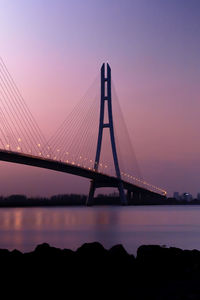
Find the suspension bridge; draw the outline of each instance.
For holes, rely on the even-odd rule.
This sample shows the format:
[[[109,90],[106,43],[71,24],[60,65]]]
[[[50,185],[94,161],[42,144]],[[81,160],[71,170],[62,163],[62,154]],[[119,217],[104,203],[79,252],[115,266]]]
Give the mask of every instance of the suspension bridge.
[[[89,193],[86,205],[92,205],[94,199],[95,189],[105,187],[114,187],[118,189],[121,202],[124,205],[128,204],[131,197],[144,198],[149,199],[164,198],[166,195],[166,191],[145,181],[141,175],[134,153],[131,140],[127,130],[113,83],[111,79],[111,69],[108,63],[101,66],[100,79],[97,78],[84,97],[64,121],[51,138],[47,140],[42,132],[35,119],[25,102],[2,58],[0,58],[0,160],[19,164],[28,165],[71,174],[87,178],[91,180]]]

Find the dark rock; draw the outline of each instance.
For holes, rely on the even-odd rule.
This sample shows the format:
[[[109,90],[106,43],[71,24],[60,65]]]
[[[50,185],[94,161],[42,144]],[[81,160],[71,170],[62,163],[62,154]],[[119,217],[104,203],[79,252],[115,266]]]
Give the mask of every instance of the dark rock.
[[[12,253],[10,253],[12,257],[18,258],[22,256],[23,255],[22,252],[18,251],[20,250],[14,249],[14,250],[10,252]]]
[[[104,255],[107,251],[101,244],[97,242],[92,242],[94,243],[87,243],[83,244],[80,248],[77,249],[76,253],[82,256],[99,256]]]
[[[34,251],[24,254],[17,250],[9,251],[5,249],[0,249],[0,257],[1,285],[4,286],[8,283],[10,287],[16,285],[22,294],[24,287],[26,287],[36,295],[42,295],[46,298],[51,296],[60,299],[63,294],[70,298],[70,294],[74,297],[78,296],[78,292],[81,291],[83,297],[87,297],[92,294],[93,299],[100,295],[102,299],[108,295],[112,299],[118,296],[124,299],[137,299],[141,300],[146,299],[166,300],[189,299],[200,299],[200,251],[195,250],[191,251],[178,249],[173,247],[169,248],[153,245],[146,245],[139,247],[136,258],[128,253],[122,245],[117,245],[107,250],[99,243],[95,242],[93,243],[87,243],[83,245],[75,251],[64,249],[55,248],[46,243],[37,246]]]
[[[51,247],[50,246],[48,243],[42,243],[44,244],[40,244],[35,248],[34,252],[37,253],[41,253],[39,254],[44,253],[48,253]]]
[[[77,262],[81,271],[86,272],[83,270],[86,270],[91,273],[92,271],[92,273],[96,272],[98,274],[105,268],[107,261],[108,252],[101,244],[97,242],[92,242],[94,243],[87,243],[83,244],[80,248],[78,248],[76,252],[76,256]]]
[[[119,244],[120,245],[116,245],[112,247],[109,251],[109,254],[114,257],[123,258],[127,258],[132,257],[130,258],[134,259],[136,258],[132,255],[128,254],[126,250],[124,249],[123,245]]]
[[[0,260],[6,258],[10,256],[10,251],[6,249],[0,249]]]
[[[109,258],[111,262],[116,266],[114,267],[126,269],[127,273],[132,267],[133,269],[133,265],[135,262],[135,258],[134,256],[127,253],[127,252],[122,245],[114,245],[109,251]]]

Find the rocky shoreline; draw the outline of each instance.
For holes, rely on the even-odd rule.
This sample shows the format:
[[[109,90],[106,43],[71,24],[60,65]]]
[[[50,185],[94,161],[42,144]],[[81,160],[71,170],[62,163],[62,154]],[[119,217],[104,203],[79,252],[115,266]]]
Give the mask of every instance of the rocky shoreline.
[[[53,296],[57,299],[71,299],[77,297],[81,292],[81,297],[87,297],[95,299],[99,297],[113,299],[118,296],[121,299],[153,299],[157,300],[200,299],[200,251],[194,250],[183,250],[176,248],[169,248],[153,245],[144,245],[138,248],[136,257],[126,252],[122,245],[117,245],[108,250],[97,242],[83,245],[75,251],[52,247],[45,243],[37,246],[34,251],[27,253],[22,253],[17,250],[9,251],[5,249],[0,249],[0,263],[1,287],[7,288],[7,295],[15,291],[15,297],[19,292],[21,299],[24,295],[26,289],[30,295],[45,297]]]

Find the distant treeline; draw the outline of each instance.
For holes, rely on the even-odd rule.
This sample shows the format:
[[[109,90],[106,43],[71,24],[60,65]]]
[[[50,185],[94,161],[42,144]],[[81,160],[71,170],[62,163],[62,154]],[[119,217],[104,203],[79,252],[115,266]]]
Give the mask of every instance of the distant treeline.
[[[81,205],[85,204],[86,200],[87,199],[85,195],[72,194],[60,195],[56,195],[49,198],[45,197],[28,197],[24,195],[20,195],[16,194],[18,195],[13,195],[6,197],[1,196],[0,199],[0,207],[15,206],[52,206],[73,205]]]
[[[12,195],[7,197],[1,196],[0,199],[0,207],[4,207],[35,206],[62,206],[85,205],[87,199],[87,195],[75,194],[65,194],[55,195],[49,198],[41,197],[28,197],[24,195],[20,195]],[[189,202],[184,200],[178,200],[174,198],[169,198],[147,199],[140,199],[136,198],[136,199],[133,198],[129,200],[129,205],[200,205],[200,200],[194,199]],[[120,200],[118,196],[114,194],[109,195],[105,195],[99,194],[94,200],[94,205],[120,205]]]

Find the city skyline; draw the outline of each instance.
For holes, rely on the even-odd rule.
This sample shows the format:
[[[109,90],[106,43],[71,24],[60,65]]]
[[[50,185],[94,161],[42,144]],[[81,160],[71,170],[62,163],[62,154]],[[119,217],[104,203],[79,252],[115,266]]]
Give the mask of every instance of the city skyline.
[[[200,44],[199,31],[198,1],[169,1],[165,3],[158,1],[125,1],[100,2],[96,1],[72,2],[59,1],[59,6],[53,1],[41,3],[37,1],[18,1],[14,3],[2,1],[0,5],[1,23],[0,32],[1,54],[41,129],[47,137],[53,133],[83,95],[96,75],[102,62],[108,60],[112,67],[115,84],[137,158],[143,177],[148,181],[167,190],[171,195],[175,189],[183,192],[188,189],[193,195],[198,193],[199,178],[200,146],[198,135],[199,89],[199,48]],[[87,193],[89,186],[88,180],[29,167],[22,167],[1,162],[1,194],[21,193],[35,195],[49,195],[60,193],[77,191],[77,184],[80,188],[79,192]],[[90,24],[95,24],[93,29]]]

